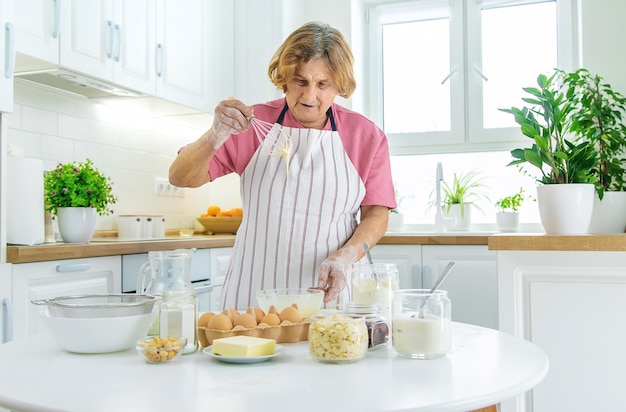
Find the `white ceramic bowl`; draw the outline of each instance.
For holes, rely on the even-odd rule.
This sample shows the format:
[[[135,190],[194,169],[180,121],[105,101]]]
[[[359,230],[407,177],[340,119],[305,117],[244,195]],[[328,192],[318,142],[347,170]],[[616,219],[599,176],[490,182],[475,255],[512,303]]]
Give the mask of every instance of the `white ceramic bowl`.
[[[103,353],[114,352],[134,348],[137,339],[146,335],[159,312],[157,311],[145,314],[121,317],[105,318],[71,318],[53,317],[46,310],[39,313],[44,324],[56,342],[66,351],[80,353]]]

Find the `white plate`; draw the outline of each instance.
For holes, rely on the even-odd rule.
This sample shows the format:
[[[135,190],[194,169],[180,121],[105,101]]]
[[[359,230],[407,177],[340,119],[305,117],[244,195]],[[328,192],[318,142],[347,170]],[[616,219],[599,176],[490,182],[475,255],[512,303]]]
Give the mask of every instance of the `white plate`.
[[[227,363],[244,364],[257,363],[266,361],[270,359],[283,353],[285,349],[280,345],[276,344],[274,354],[262,356],[252,357],[231,357],[213,354],[212,351],[212,346],[209,346],[203,349],[203,353],[214,358]]]

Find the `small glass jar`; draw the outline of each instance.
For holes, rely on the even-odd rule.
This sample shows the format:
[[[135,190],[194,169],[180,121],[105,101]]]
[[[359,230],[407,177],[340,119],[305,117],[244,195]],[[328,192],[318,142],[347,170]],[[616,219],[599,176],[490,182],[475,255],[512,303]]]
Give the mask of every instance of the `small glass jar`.
[[[364,317],[337,313],[329,315],[323,314],[318,314],[313,316],[309,329],[308,338],[310,351],[310,355],[315,359],[321,362],[328,363],[346,363],[355,362],[364,357],[367,352],[368,346],[368,335]]]
[[[451,304],[446,291],[438,290],[432,293],[426,289],[406,289],[395,292],[392,307],[392,347],[400,356],[419,359],[431,359],[445,356],[451,348]]]
[[[368,349],[370,351],[386,347],[389,341],[390,329],[387,320],[380,315],[380,305],[376,304],[360,304],[352,302],[347,302],[345,311],[349,315],[364,316],[368,334]]]
[[[382,316],[387,320],[391,319],[391,303],[394,293],[399,287],[399,277],[397,265],[393,263],[355,263],[350,267],[351,289],[351,301],[358,304],[379,304]]]

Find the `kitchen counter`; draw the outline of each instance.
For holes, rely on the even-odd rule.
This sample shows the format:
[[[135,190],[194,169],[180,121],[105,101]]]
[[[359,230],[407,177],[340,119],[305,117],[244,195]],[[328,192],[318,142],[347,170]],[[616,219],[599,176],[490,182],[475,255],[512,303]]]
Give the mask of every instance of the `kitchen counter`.
[[[507,234],[499,233],[488,237],[488,246],[490,250],[501,251],[594,251],[613,252],[626,251],[626,234],[570,235],[548,235],[541,233],[526,234],[522,233]]]
[[[626,234],[592,235],[547,235],[543,233],[497,233],[486,231],[482,232],[451,232],[445,233],[423,232],[387,232],[378,244],[385,245],[488,245],[490,250],[550,251],[626,251]],[[167,236],[163,239],[122,241],[110,236],[96,237],[88,244],[76,244],[54,243],[30,246],[11,245],[7,246],[7,263],[22,263],[118,255],[144,253],[149,251],[170,250],[181,248],[205,248],[230,247],[234,245],[235,235],[207,235],[197,234],[191,237]]]
[[[425,361],[398,357],[390,347],[370,352],[364,360],[351,364],[324,364],[314,361],[308,353],[308,342],[281,344],[285,349],[282,354],[266,362],[255,364],[225,364],[200,352],[183,356],[174,362],[166,364],[147,364],[133,349],[115,353],[92,355],[81,355],[65,352],[47,335],[38,335],[16,340],[0,346],[0,362],[7,373],[0,374],[0,406],[25,412],[34,411],[162,411],[287,411],[318,412],[322,410],[369,411],[466,411],[494,404],[529,390],[544,378],[548,370],[548,358],[538,346],[515,336],[490,329],[453,322],[453,349],[446,357]]]

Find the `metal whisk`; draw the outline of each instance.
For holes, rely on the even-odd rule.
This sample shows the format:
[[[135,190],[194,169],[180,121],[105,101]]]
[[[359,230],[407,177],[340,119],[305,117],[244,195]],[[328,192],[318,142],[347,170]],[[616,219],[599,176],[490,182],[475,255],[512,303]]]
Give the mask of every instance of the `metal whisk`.
[[[289,133],[284,130],[283,126],[277,123],[272,123],[261,120],[253,116],[249,120],[252,127],[259,141],[269,155],[276,158],[284,158],[287,174],[289,169],[289,163],[293,147],[292,139]],[[264,140],[269,140],[269,145],[263,142]]]

